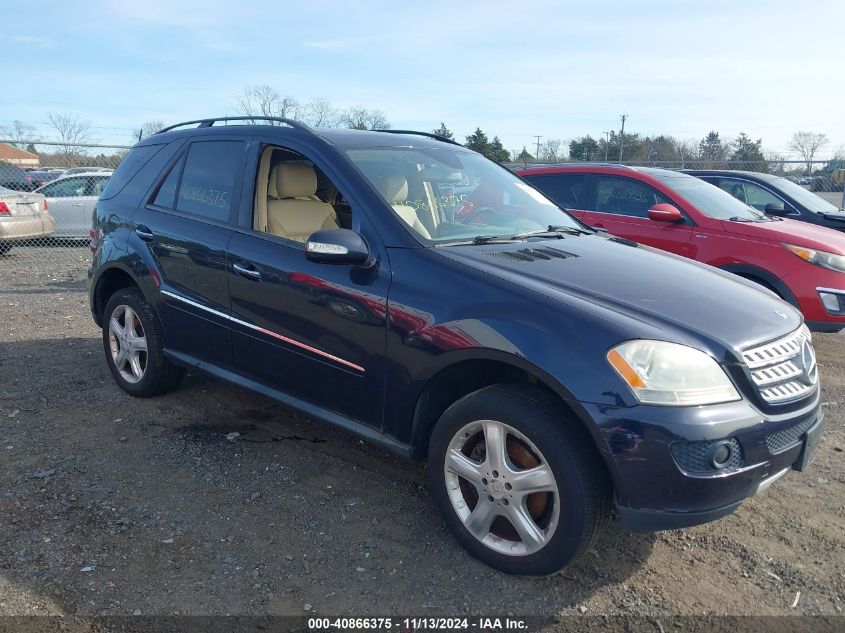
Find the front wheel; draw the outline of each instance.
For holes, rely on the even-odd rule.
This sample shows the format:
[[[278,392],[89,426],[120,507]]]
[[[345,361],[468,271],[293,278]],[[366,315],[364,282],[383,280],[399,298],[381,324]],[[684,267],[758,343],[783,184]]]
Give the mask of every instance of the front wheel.
[[[158,320],[152,308],[137,288],[123,288],[112,295],[105,308],[102,339],[107,363],[115,380],[122,389],[131,395],[141,397],[156,395],[173,389],[179,385],[184,375],[184,369],[171,364],[163,355],[164,343]]]
[[[571,419],[552,395],[542,390],[524,385],[496,385],[478,391],[458,401],[445,412],[433,430],[429,451],[428,479],[430,491],[449,528],[464,547],[483,562],[508,573],[531,576],[541,576],[556,573],[574,561],[586,551],[608,519],[610,510],[610,491],[606,473],[590,437]]]

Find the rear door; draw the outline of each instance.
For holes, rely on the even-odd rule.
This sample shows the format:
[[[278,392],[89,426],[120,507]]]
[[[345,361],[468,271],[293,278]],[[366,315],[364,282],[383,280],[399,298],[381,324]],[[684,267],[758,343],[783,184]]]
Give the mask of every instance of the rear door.
[[[138,247],[146,249],[163,296],[158,312],[167,335],[167,349],[188,356],[190,361],[200,361],[227,368],[232,366],[226,250],[232,235],[232,224],[238,213],[238,203],[246,144],[241,138],[214,136],[213,140],[201,137],[194,140],[171,163],[149,197],[147,204],[132,216],[132,227]]]
[[[589,198],[592,175],[585,173],[561,173],[557,174],[541,174],[525,176],[525,179],[557,204],[582,220],[589,207]]]
[[[684,223],[673,223],[659,222],[649,219],[647,213],[649,208],[659,203],[676,204],[656,189],[644,182],[623,176],[596,174],[594,181],[595,194],[591,202],[592,210],[583,214],[582,218],[588,225],[598,228],[605,228],[609,233],[680,255],[689,256],[692,231],[692,221],[685,217]]]

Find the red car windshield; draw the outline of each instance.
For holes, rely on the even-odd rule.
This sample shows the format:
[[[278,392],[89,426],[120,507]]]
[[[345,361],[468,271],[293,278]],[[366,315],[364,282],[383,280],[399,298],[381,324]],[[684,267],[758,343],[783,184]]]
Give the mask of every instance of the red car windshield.
[[[679,195],[694,205],[700,212],[714,219],[762,222],[771,221],[766,215],[747,205],[718,187],[690,175],[668,172],[650,171],[649,174],[670,188]]]

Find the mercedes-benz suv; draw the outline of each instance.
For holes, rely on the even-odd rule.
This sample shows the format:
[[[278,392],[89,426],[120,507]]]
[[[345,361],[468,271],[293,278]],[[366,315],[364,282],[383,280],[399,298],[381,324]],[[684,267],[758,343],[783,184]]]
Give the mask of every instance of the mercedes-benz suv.
[[[514,174],[459,144],[425,134],[312,129],[291,120],[206,119],[169,128],[135,145],[112,176],[95,207],[91,238],[90,301],[95,322],[101,327],[106,362],[117,384],[132,396],[152,396],[177,387],[187,367],[251,389],[410,458],[427,459],[430,493],[451,531],[468,550],[488,564],[511,573],[543,576],[557,571],[584,553],[615,509],[626,526],[640,530],[678,529],[722,517],[791,469],[804,470],[815,452],[822,422],[818,377],[810,335],[799,312],[764,288],[727,273],[590,229]],[[471,193],[477,204],[471,213],[459,213]]]

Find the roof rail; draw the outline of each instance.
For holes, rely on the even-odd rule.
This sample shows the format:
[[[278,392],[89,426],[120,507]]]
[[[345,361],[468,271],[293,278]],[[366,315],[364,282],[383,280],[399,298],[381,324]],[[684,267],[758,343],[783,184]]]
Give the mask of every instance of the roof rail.
[[[531,169],[535,168],[538,169],[547,167],[570,166],[591,166],[614,167],[632,169],[632,170],[636,167],[627,164],[598,161],[557,161],[559,162],[547,163],[530,163],[524,168]],[[508,164],[517,164],[512,162]]]
[[[185,126],[194,125],[198,128],[212,127],[216,122],[235,121],[266,121],[277,122],[285,124],[292,128],[308,131],[312,131],[310,127],[300,122],[290,119],[282,117],[262,116],[240,116],[238,117],[218,117],[182,122],[164,128],[156,133],[164,133]]]
[[[376,129],[371,131],[390,133],[416,135],[431,138],[443,142],[459,146],[463,146],[461,144],[454,140],[432,133],[410,130],[386,129]]]

